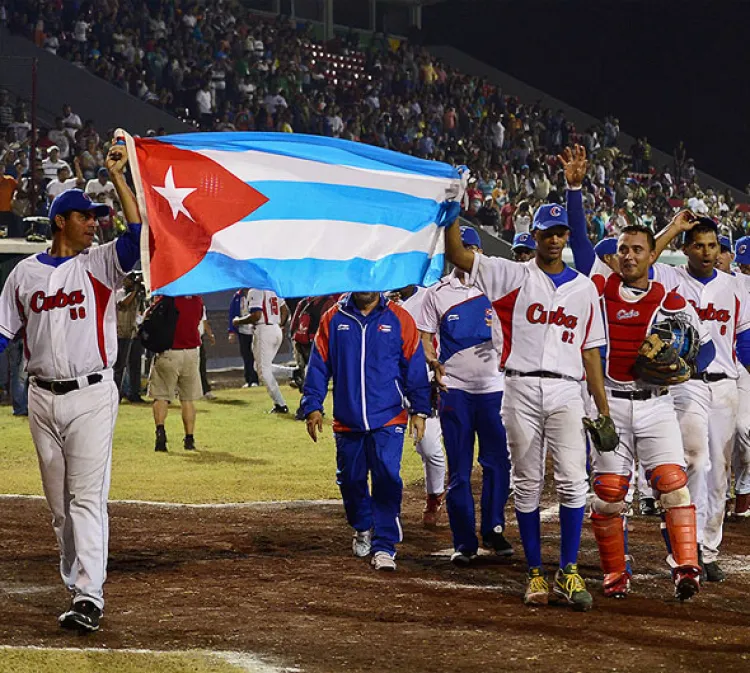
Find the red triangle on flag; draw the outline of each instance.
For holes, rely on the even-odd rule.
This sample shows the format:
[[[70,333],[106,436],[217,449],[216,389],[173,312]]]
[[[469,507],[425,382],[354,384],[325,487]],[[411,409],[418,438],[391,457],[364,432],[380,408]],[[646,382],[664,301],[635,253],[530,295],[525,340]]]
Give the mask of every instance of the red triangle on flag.
[[[150,271],[152,288],[160,288],[181,277],[197,265],[208,252],[214,234],[238,222],[267,202],[268,198],[238,178],[215,161],[193,151],[180,149],[167,143],[151,139],[135,139],[136,151],[147,212],[150,235]]]

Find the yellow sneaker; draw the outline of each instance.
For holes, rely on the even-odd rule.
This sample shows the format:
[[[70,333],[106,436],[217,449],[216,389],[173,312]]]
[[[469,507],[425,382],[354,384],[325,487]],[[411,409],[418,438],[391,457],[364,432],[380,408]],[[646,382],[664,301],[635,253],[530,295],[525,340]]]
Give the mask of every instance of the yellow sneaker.
[[[549,585],[543,573],[542,567],[534,567],[529,570],[526,590],[524,596],[524,604],[529,605],[548,605]]]
[[[586,589],[585,582],[578,572],[577,564],[569,564],[563,569],[558,569],[554,580],[553,593],[556,598],[566,601],[575,611],[586,611],[590,610],[593,604],[593,599],[590,593]]]

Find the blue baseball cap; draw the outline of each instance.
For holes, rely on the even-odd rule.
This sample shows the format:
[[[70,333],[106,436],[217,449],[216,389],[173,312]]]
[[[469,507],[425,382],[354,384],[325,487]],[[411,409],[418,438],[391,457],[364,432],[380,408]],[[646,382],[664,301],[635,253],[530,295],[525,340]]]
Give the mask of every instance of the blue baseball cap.
[[[556,226],[563,226],[569,229],[567,210],[559,204],[546,204],[539,207],[535,213],[531,229],[546,230]]]
[[[481,249],[481,240],[479,235],[477,231],[473,228],[469,226],[461,226],[460,231],[462,243],[466,246],[475,246]]]
[[[604,255],[613,255],[617,253],[618,245],[618,238],[605,238],[600,241],[594,246],[594,250],[599,259],[603,261]]]
[[[519,233],[514,236],[511,249],[515,250],[519,248],[526,248],[530,250],[536,250],[536,245],[535,241],[533,237],[530,233]]]
[[[102,204],[95,204],[88,195],[79,189],[69,189],[58,195],[53,201],[50,207],[48,215],[51,222],[54,222],[56,216],[61,215],[73,211],[93,212],[95,217],[103,217],[109,215],[109,206]]]
[[[735,244],[735,262],[739,264],[750,264],[750,236],[745,236],[738,239]]]
[[[722,251],[725,249],[731,252],[733,248],[732,247],[731,239],[725,235],[719,235],[718,240],[720,247]]]

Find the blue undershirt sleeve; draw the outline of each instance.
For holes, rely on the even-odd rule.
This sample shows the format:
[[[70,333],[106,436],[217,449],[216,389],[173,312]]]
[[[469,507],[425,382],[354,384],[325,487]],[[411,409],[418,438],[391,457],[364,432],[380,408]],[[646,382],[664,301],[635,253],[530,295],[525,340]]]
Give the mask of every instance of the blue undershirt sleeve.
[[[746,367],[750,365],[750,330],[746,330],[738,334],[736,340],[736,350],[737,356],[742,365]]]
[[[579,272],[587,276],[589,275],[594,264],[596,255],[587,234],[587,227],[582,198],[582,193],[580,189],[574,190],[568,189],[566,194],[568,217],[570,232],[569,242],[573,255],[576,268]]]
[[[125,233],[118,238],[115,243],[116,251],[120,265],[123,271],[128,272],[132,270],[140,258],[140,245],[141,223],[130,223]]]
[[[713,341],[710,340],[700,346],[696,359],[696,372],[703,372],[711,363],[715,357],[716,351]]]

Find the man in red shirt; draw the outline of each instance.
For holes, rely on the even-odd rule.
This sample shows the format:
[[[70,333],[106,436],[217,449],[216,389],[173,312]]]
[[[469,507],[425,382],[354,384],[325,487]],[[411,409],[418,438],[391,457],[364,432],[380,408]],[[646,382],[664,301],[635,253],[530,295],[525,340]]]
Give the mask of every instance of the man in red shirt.
[[[201,342],[199,327],[203,315],[204,305],[202,299],[198,296],[174,297],[175,306],[179,314],[171,348],[155,356],[151,369],[149,380],[149,395],[154,399],[153,412],[156,429],[155,452],[167,452],[167,439],[164,425],[167,415],[169,403],[177,390],[180,401],[185,436],[184,450],[195,450],[194,431],[196,414],[194,401],[202,397],[202,391],[199,368],[199,350]]]

